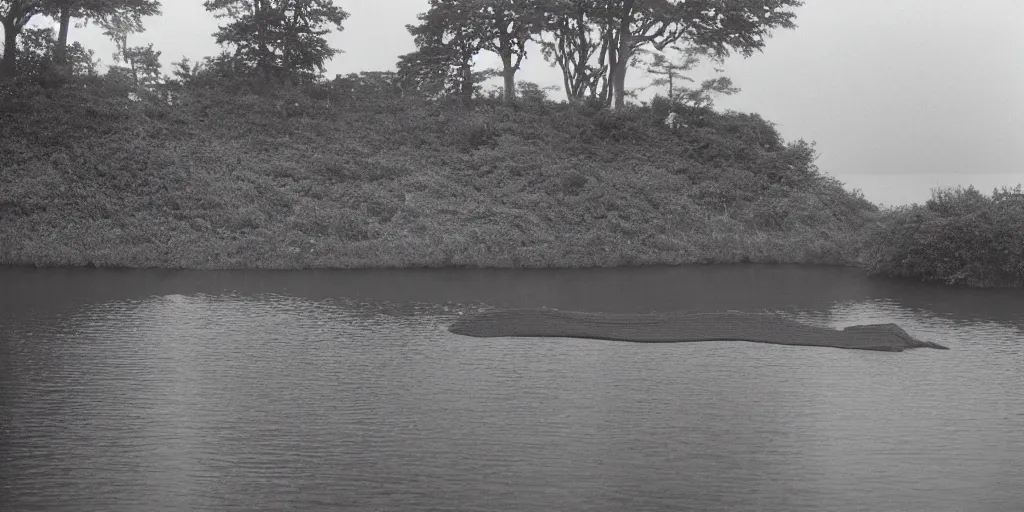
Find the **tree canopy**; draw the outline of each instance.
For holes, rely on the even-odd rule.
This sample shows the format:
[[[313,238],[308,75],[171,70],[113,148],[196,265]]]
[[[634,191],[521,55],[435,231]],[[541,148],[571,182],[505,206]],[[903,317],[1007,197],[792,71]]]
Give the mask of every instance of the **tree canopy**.
[[[417,45],[417,51],[400,57],[399,66],[402,76],[413,86],[421,89],[448,90],[466,100],[478,87],[480,77],[496,74],[488,70],[475,74],[472,70],[474,57],[484,50],[498,55],[502,62],[503,96],[508,103],[515,99],[515,76],[526,56],[526,45],[542,30],[546,4],[551,0],[431,0],[429,9],[418,16],[420,24],[406,26]],[[439,87],[437,81],[443,78],[445,85]]]
[[[232,58],[261,77],[284,81],[313,78],[323,73],[326,61],[341,50],[330,47],[324,36],[334,30],[343,31],[343,23],[350,15],[334,4],[333,0],[205,0],[204,7],[218,18],[229,20],[227,24],[221,26],[215,34],[217,43],[234,49]]]
[[[406,25],[417,50],[399,57],[391,83],[405,94],[411,93],[433,98],[448,96],[468,101],[481,90],[482,81],[501,75],[503,100],[516,101],[517,73],[536,43],[545,59],[561,69],[565,93],[570,101],[590,100],[607,107],[623,107],[626,97],[636,93],[626,88],[627,69],[645,64],[649,72],[658,76],[652,85],[667,85],[670,98],[697,106],[709,106],[713,94],[730,94],[738,91],[727,77],[714,77],[692,87],[682,83],[693,80],[684,74],[704,58],[719,62],[734,53],[746,57],[762,49],[774,30],[795,28],[795,10],[803,0],[430,0],[426,11],[418,15],[418,24]],[[203,6],[223,22],[213,35],[224,50],[219,56],[205,58],[195,72],[210,80],[231,75],[266,83],[312,82],[322,79],[327,61],[342,50],[329,46],[327,34],[341,29],[349,14],[331,0],[205,0]],[[68,69],[68,29],[72,18],[101,25],[119,46],[114,64],[123,64],[136,86],[159,80],[159,51],[151,47],[128,45],[127,34],[142,31],[142,18],[161,12],[158,0],[0,0],[0,17],[5,33],[0,78],[16,74],[19,35],[33,16],[49,16],[58,22],[58,33],[44,62]],[[480,54],[490,51],[501,61],[499,69],[476,69]],[[665,49],[678,53],[681,60],[672,60]]]
[[[59,65],[66,65],[66,50],[71,18],[101,21],[119,18],[121,23],[132,27],[134,32],[142,31],[142,18],[146,16],[154,16],[160,14],[161,3],[156,0],[44,0],[45,5],[44,14],[53,18],[58,24],[58,34],[54,56],[55,63]]]
[[[0,18],[5,34],[3,59],[0,63],[0,78],[14,76],[17,72],[18,48],[17,39],[32,18],[41,15],[52,17],[58,24],[58,33],[54,46],[52,58],[53,63],[62,67],[68,66],[68,35],[71,18],[87,20],[107,20],[114,17],[130,20],[136,26],[141,27],[142,17],[160,14],[160,2],[156,0],[0,0]]]

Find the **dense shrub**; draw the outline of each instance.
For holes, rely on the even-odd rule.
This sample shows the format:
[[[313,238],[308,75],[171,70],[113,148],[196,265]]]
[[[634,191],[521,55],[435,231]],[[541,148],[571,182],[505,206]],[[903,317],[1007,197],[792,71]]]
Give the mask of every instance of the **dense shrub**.
[[[860,263],[868,272],[974,286],[1024,286],[1024,192],[1019,184],[1015,189],[996,190],[992,196],[985,196],[972,187],[937,190],[926,204],[887,210],[867,232]]]
[[[327,83],[303,83],[265,90],[240,80],[218,80],[224,69],[211,65],[181,82],[172,105],[157,95],[130,102],[124,90],[102,78],[79,79],[53,90],[32,83],[0,85],[0,264],[287,268],[413,266],[595,266],[705,262],[765,262],[851,264],[859,258],[872,271],[911,276],[910,268],[927,268],[928,276],[965,275],[967,284],[1021,275],[1020,198],[1009,193],[989,198],[941,195],[913,212],[884,212],[817,170],[813,146],[804,142],[785,143],[771,124],[755,115],[678,107],[688,127],[668,131],[658,105],[611,110],[527,98],[514,107],[483,98],[471,110],[459,102],[430,102],[401,96],[385,75],[352,75]],[[920,265],[936,250],[959,244],[986,251],[973,268],[975,253],[958,255],[960,264]],[[962,240],[941,234],[953,224],[976,237]],[[903,239],[910,233],[925,241],[918,247]]]

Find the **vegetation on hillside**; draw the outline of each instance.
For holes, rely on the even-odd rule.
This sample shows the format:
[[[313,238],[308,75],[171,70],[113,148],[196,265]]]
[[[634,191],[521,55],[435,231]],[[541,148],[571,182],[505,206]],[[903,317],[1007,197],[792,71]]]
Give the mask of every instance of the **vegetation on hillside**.
[[[887,210],[867,230],[860,263],[870,273],[976,286],[1024,286],[1024,188],[1019,184],[1013,188],[1003,187],[987,197],[972,187],[936,190],[924,205],[915,205]]]
[[[813,144],[784,141],[772,124],[754,114],[714,111],[713,96],[738,92],[727,77],[710,78],[691,88],[688,73],[698,61],[760,51],[772,29],[793,28],[795,1],[731,2],[649,0],[594,3],[572,0],[432,0],[419,25],[408,27],[418,50],[400,57],[396,70],[323,78],[324,64],[336,51],[322,37],[349,17],[330,0],[210,0],[203,4],[225,22],[215,36],[227,51],[196,63],[182,58],[166,76],[154,46],[129,46],[129,39],[160,6],[154,0],[0,0],[0,19],[8,28],[0,74],[0,264],[201,268],[484,266],[564,267],[727,262],[764,262],[857,265],[872,273],[979,286],[1024,286],[1024,195],[1019,187],[984,196],[972,189],[938,191],[926,205],[882,210],[817,170]],[[545,58],[562,69],[567,103],[549,100],[546,89],[514,79],[529,41],[539,42]],[[69,18],[95,20],[117,44],[116,64],[100,75],[92,51],[66,41]],[[626,102],[625,69],[642,64],[646,62],[670,93],[641,106]],[[502,70],[476,70],[472,60],[485,50],[501,56]],[[24,26],[33,15],[59,19],[59,32]],[[501,75],[502,87],[484,92],[484,79]],[[672,111],[683,126],[671,130],[662,123]]]
[[[98,84],[49,90],[20,89],[5,96],[0,156],[0,261],[13,264],[183,267],[576,266],[739,261],[842,263],[854,260],[855,234],[876,209],[815,170],[813,148],[801,141],[789,145],[759,116],[696,109],[684,114],[691,128],[675,133],[661,125],[667,105],[613,111],[525,99],[517,109],[482,99],[476,107],[379,96],[381,91],[294,89],[265,96],[197,87],[170,107],[155,97],[134,103]]]

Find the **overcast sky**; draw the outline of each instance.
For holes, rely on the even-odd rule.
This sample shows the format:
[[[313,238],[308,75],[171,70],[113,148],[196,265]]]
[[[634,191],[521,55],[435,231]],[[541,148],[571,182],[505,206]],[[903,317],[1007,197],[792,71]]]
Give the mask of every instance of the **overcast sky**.
[[[987,194],[993,185],[1024,183],[1024,18],[1024,0],[809,0],[798,10],[797,29],[777,32],[760,55],[727,60],[725,72],[743,92],[717,101],[717,107],[757,113],[774,122],[787,140],[804,139],[817,142],[820,169],[864,190],[870,199],[889,203],[898,202],[885,176],[915,174],[916,192],[900,195],[920,201],[928,197],[928,184],[976,184]],[[328,64],[327,77],[361,71],[393,69],[399,55],[415,50],[405,25],[416,23],[416,15],[427,9],[428,0],[334,0],[350,14],[343,32],[330,35],[330,44],[345,51]],[[130,39],[132,45],[151,43],[163,54],[165,70],[183,55],[195,60],[219,52],[212,36],[219,22],[202,7],[203,0],[163,0],[163,16],[146,19],[147,31]],[[536,50],[530,54],[517,78],[560,87],[551,95],[563,100],[560,70],[550,67]],[[70,37],[95,50],[104,63],[112,62],[113,45],[94,27],[72,29]],[[651,77],[633,68],[627,77],[627,88],[647,85]],[[484,54],[477,62],[484,67],[499,66],[496,56]]]

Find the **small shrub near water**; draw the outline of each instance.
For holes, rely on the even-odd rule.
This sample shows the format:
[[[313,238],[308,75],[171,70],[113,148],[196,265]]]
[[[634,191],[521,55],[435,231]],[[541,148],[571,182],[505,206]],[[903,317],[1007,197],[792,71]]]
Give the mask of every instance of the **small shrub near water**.
[[[1019,185],[1012,189],[1004,187],[987,197],[972,187],[937,190],[926,204],[893,209],[884,213],[876,224],[867,231],[860,265],[871,273],[974,286],[1024,286],[1024,189]]]

